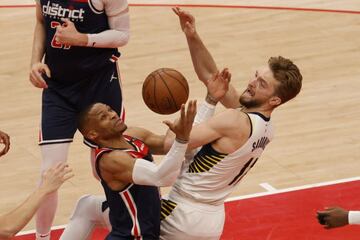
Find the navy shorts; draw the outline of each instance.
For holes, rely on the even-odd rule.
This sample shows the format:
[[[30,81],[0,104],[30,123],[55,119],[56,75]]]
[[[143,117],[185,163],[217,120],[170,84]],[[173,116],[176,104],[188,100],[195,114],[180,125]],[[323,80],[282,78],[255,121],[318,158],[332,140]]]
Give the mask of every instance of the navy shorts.
[[[39,136],[39,145],[47,144],[71,142],[77,129],[77,116],[84,108],[93,103],[100,102],[108,105],[113,109],[124,119],[124,111],[122,101],[122,95],[120,81],[120,77],[116,63],[110,64],[94,74],[90,74],[86,77],[82,79],[76,79],[69,81],[56,81],[51,79],[47,79],[48,88],[43,90],[42,99],[42,109],[41,128]],[[84,141],[88,146],[93,146],[90,142]]]

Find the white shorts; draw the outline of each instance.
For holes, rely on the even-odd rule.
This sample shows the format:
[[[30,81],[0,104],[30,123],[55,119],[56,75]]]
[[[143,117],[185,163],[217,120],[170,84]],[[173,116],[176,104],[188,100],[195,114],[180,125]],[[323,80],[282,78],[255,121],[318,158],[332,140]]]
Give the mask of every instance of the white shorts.
[[[165,218],[161,221],[160,236],[160,240],[216,240],[220,239],[223,229],[225,218],[224,204],[217,206],[194,202],[192,200],[186,199],[172,192],[167,199],[163,199],[162,206],[162,218]]]

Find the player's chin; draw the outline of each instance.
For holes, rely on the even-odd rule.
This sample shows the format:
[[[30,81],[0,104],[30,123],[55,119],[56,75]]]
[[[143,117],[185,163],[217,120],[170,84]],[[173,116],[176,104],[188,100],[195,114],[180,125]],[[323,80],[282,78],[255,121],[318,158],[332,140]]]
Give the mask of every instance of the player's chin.
[[[120,132],[123,133],[128,129],[126,128],[128,128],[126,124],[122,124],[120,128]]]

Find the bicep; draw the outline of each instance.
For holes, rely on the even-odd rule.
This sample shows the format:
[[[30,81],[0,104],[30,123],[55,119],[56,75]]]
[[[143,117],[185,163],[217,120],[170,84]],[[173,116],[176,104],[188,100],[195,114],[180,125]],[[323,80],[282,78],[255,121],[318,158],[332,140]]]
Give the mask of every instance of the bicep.
[[[146,129],[137,127],[132,127],[127,131],[131,133],[131,135],[142,140],[150,149],[152,154],[163,154],[165,153],[164,148],[165,136],[156,134]]]
[[[212,119],[208,121],[204,122],[197,125],[193,126],[190,136],[189,140],[189,144],[188,148],[190,149],[194,149],[207,144],[216,140],[222,136],[220,129],[217,127],[218,123]]]
[[[118,151],[114,151],[112,152],[107,154],[103,156],[99,163],[101,172],[102,171],[104,171],[112,175],[113,180],[119,181],[123,183],[132,183],[132,174],[135,162],[135,159],[127,153]]]
[[[128,14],[129,11],[128,4],[127,0],[101,0],[104,1],[104,8],[105,12],[108,17],[119,16],[123,15]]]
[[[188,149],[194,149],[212,142],[222,137],[226,137],[232,134],[239,124],[238,115],[238,111],[234,109],[229,109],[214,116],[207,121],[204,122],[197,125],[193,126],[190,136],[189,145]]]

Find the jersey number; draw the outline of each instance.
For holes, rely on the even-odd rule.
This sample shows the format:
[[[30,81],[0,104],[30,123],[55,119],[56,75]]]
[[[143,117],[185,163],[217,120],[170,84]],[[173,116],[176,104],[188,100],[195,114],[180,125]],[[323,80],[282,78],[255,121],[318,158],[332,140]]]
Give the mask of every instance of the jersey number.
[[[247,173],[255,164],[257,162],[258,158],[254,159],[255,158],[251,158],[244,166],[240,171],[239,174],[235,176],[235,178],[227,185],[236,185]]]
[[[51,44],[51,45],[53,48],[57,48],[70,49],[70,45],[68,45],[62,44],[57,41],[56,40],[55,33],[52,39]],[[56,30],[56,27],[61,25],[61,23],[56,21],[52,21],[51,24],[51,28],[55,28]]]

